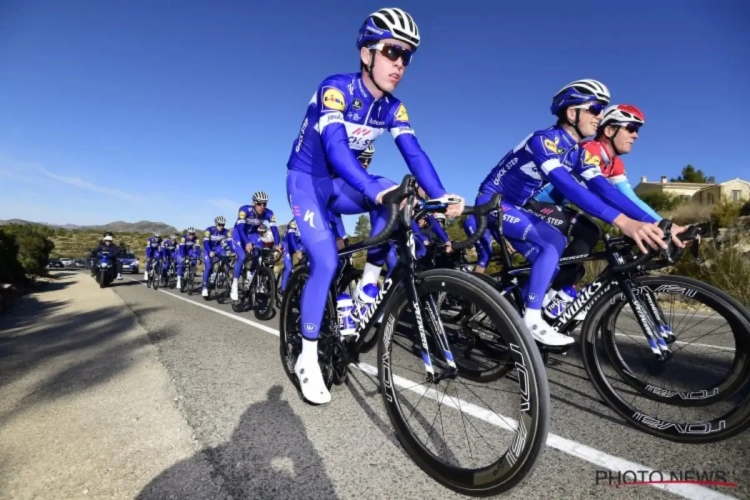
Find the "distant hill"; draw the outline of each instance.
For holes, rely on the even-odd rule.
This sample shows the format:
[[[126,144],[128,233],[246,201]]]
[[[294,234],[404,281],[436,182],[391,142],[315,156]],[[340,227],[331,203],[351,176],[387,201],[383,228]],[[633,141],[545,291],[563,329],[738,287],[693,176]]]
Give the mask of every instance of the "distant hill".
[[[57,228],[62,228],[72,230],[89,230],[104,231],[109,230],[115,233],[121,232],[142,233],[148,233],[158,231],[165,233],[177,232],[177,229],[162,222],[142,221],[131,223],[123,221],[117,221],[103,225],[79,226],[81,225],[68,224],[62,225],[39,222],[28,221],[20,219],[11,219],[9,220],[0,220],[0,225],[15,224],[24,224],[39,225]]]

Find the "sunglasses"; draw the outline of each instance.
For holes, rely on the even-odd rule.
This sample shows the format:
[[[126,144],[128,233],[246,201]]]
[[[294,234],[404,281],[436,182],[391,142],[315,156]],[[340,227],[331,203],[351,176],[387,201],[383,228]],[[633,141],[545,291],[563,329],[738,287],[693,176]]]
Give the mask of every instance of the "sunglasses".
[[[254,204],[256,205],[254,206],[261,206],[265,207],[267,204],[264,202],[258,202]]]
[[[377,50],[390,61],[395,62],[401,57],[404,66],[409,66],[413,56],[413,51],[409,50],[397,45],[381,43],[368,47],[371,49]]]
[[[631,133],[638,133],[642,125],[637,123],[634,123],[630,122],[632,123],[627,123],[622,125],[622,127],[626,129],[627,131]]]
[[[223,227],[226,225],[223,223],[219,223],[218,222],[217,227]]]
[[[598,103],[587,103],[579,106],[574,106],[575,109],[581,109],[587,111],[593,115],[596,116],[600,115],[605,109],[605,105]]]

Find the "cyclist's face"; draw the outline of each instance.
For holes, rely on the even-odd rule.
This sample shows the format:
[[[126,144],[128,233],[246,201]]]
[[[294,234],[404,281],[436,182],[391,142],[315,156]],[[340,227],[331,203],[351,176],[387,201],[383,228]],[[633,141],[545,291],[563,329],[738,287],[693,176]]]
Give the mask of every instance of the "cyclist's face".
[[[224,229],[225,225],[224,223],[217,223],[216,226],[217,230],[219,230],[220,231]]]
[[[578,106],[568,108],[568,117],[572,123],[575,123],[576,111],[579,115],[578,122],[578,128],[585,138],[594,135],[603,116],[604,107],[603,103],[597,102],[591,102]]]
[[[359,158],[359,161],[364,169],[367,170],[371,160],[370,158]]]
[[[406,67],[409,63],[413,49],[409,44],[395,39],[386,39],[375,44],[375,62],[373,68],[373,76],[375,81],[381,88],[387,92],[393,92],[400,82],[405,72]],[[372,56],[372,52],[365,47],[362,49],[361,54],[365,64],[369,66]]]
[[[192,240],[195,239],[195,233],[188,233],[188,239]]]
[[[422,218],[418,220],[418,226],[421,228],[425,227],[426,223],[427,223],[425,218]]]
[[[632,151],[634,142],[639,136],[638,132],[639,126],[632,124],[627,124],[627,126],[619,127],[619,130],[612,127],[606,127],[609,128],[613,128],[613,135],[615,130],[618,130],[614,137],[613,142],[616,149],[622,154],[626,154]]]
[[[266,203],[255,203],[254,206],[254,208],[257,214],[261,214],[265,211],[266,207]]]

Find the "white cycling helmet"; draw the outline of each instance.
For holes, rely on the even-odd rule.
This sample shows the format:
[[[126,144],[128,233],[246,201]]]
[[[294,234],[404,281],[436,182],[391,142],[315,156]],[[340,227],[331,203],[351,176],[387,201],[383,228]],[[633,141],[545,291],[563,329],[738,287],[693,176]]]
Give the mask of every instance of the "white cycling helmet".
[[[216,225],[221,224],[226,224],[226,219],[222,216],[217,216],[214,221]]]
[[[631,123],[638,125],[643,125],[645,122],[645,116],[641,110],[635,106],[624,104],[610,106],[604,112],[603,117],[599,125],[600,129],[609,124],[620,125]]]
[[[253,203],[268,203],[269,199],[269,198],[266,192],[262,191],[258,191],[253,194],[253,198],[252,199]]]
[[[157,238],[161,237],[161,233],[159,231],[155,231],[153,234],[153,236]]]
[[[191,226],[192,227],[188,227],[186,231],[188,235],[189,234],[195,234],[196,232],[195,228]]]
[[[113,241],[113,237],[109,235],[106,236],[102,239],[105,241],[113,242],[111,241]]]
[[[363,24],[359,31],[357,43],[358,48],[376,43],[381,40],[392,38],[403,41],[413,46],[415,51],[419,47],[421,39],[419,29],[411,15],[399,8],[383,8],[369,15]]]

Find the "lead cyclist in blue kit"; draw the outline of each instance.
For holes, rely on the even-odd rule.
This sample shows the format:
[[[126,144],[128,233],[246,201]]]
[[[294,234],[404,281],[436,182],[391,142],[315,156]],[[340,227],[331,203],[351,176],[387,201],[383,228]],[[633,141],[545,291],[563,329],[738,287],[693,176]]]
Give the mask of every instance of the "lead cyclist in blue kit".
[[[610,184],[578,142],[596,132],[603,112],[610,99],[609,90],[601,83],[594,80],[577,80],[563,87],[553,98],[550,110],[557,118],[557,125],[532,133],[500,160],[480,186],[476,204],[485,203],[493,193],[502,193],[502,231],[511,243],[531,264],[529,281],[524,292],[526,299],[524,320],[535,341],[548,345],[559,346],[572,344],[574,339],[558,332],[543,320],[541,314],[542,302],[548,287],[557,272],[561,255],[567,244],[567,238],[559,229],[545,221],[544,214],[537,212],[530,203],[543,187],[548,182],[584,211],[618,228],[626,235],[634,239],[641,250],[666,248],[662,230],[655,224],[656,220]],[[586,182],[587,189],[577,182],[574,176]],[[495,215],[494,224],[499,224]]]
[[[329,289],[338,264],[335,232],[330,227],[331,218],[341,214],[359,214],[370,211],[372,233],[376,234],[385,226],[388,209],[382,205],[383,196],[397,186],[394,182],[370,175],[357,160],[357,155],[386,131],[390,131],[410,170],[429,197],[438,198],[447,195],[432,164],[417,141],[404,105],[390,93],[398,86],[420,43],[419,30],[412,17],[400,8],[385,8],[369,15],[359,30],[357,45],[360,55],[360,72],[331,75],[320,84],[310,102],[288,162],[287,191],[293,214],[310,263],[310,274],[301,296],[301,331],[303,338],[302,350],[294,366],[304,398],[313,403],[322,404],[330,401],[330,394],[324,383],[318,362],[317,341],[327,296],[319,291]],[[388,250],[386,245],[368,253],[362,284],[376,284]],[[463,198],[451,195],[461,201],[448,206],[446,213],[449,217],[458,217],[464,209]]]

